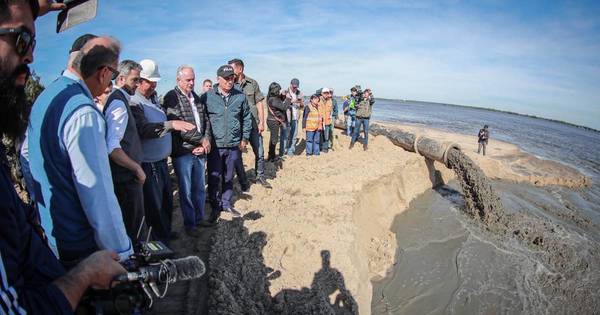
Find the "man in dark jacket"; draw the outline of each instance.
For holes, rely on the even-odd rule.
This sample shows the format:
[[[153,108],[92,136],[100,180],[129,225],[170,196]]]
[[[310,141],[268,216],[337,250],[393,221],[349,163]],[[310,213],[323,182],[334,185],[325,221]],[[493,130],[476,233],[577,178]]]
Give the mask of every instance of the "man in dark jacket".
[[[178,178],[180,204],[184,220],[185,233],[194,237],[198,236],[197,225],[208,225],[203,220],[205,216],[205,202],[206,198],[205,181],[206,155],[211,151],[211,134],[212,130],[208,118],[205,104],[200,103],[200,97],[193,91],[195,83],[195,74],[192,66],[182,65],[177,70],[177,86],[165,95],[163,105],[167,111],[167,119],[172,120],[183,120],[194,124],[196,128],[185,132],[173,132],[172,137],[172,151],[173,165]]]
[[[484,125],[484,127],[479,131],[478,136],[478,149],[477,153],[479,154],[483,148],[483,152],[482,152],[485,157],[486,153],[486,149],[488,142],[489,138],[489,134],[488,125]]]
[[[156,63],[152,60],[146,59],[139,62],[143,69],[140,73],[141,80],[135,95],[131,99],[131,108],[142,143],[142,161],[141,165],[148,179],[144,183],[143,187],[146,222],[148,226],[152,228],[152,238],[159,240],[167,244],[176,235],[171,233],[171,224],[173,204],[171,180],[169,174],[167,160],[172,150],[172,139],[171,135],[172,131],[188,132],[196,128],[195,124],[180,120],[168,120],[165,112],[158,102],[155,91],[157,83],[161,78]]]
[[[201,96],[200,101],[207,109],[210,122],[212,129],[214,149],[209,153],[208,160],[209,181],[208,186],[210,200],[212,207],[211,221],[216,221],[221,211],[227,211],[236,216],[242,215],[230,204],[233,193],[233,181],[236,161],[241,158],[241,150],[245,149],[248,142],[252,128],[252,118],[245,94],[238,90],[233,88],[235,79],[233,68],[228,65],[223,65],[217,70],[218,84]]]

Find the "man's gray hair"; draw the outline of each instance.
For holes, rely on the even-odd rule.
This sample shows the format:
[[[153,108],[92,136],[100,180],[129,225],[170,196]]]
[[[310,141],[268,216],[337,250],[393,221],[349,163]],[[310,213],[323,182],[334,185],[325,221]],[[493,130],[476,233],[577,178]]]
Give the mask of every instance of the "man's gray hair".
[[[119,75],[124,76],[128,76],[132,70],[135,70],[142,71],[142,66],[138,63],[132,60],[124,60],[119,63],[117,71],[119,72]]]
[[[185,64],[178,67],[177,70],[176,78],[180,78],[183,74],[183,72],[185,69],[189,69],[193,71],[193,67]]]
[[[109,41],[108,45],[97,44],[84,52],[83,49],[75,59],[74,63],[79,65],[79,69],[80,73],[85,80],[90,77],[95,73],[103,66],[107,66],[118,62],[121,49],[120,43],[116,39],[108,37]]]

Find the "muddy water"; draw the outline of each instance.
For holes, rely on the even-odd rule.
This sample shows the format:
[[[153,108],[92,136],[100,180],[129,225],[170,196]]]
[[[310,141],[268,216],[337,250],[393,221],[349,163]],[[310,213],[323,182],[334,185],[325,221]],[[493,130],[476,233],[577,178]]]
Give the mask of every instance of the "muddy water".
[[[490,186],[500,198],[501,212],[492,216],[468,209],[460,184],[454,182],[449,185],[427,192],[412,202],[409,209],[397,217],[392,228],[396,233],[399,246],[396,256],[396,264],[385,279],[375,281],[372,306],[373,314],[432,314],[463,313],[553,314],[570,313],[593,314],[600,312],[600,301],[596,293],[600,288],[600,256],[598,244],[598,221],[588,212],[589,204],[580,194],[555,187],[538,188],[523,184],[517,185],[494,181]]]

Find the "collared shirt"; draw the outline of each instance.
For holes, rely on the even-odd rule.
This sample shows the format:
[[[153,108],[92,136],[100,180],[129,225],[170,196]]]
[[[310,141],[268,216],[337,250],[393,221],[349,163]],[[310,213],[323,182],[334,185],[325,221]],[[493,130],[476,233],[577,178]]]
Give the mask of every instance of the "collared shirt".
[[[125,104],[122,100],[116,99],[109,104],[107,104],[108,107],[105,113],[107,131],[106,136],[107,150],[109,155],[116,149],[121,147],[120,143],[124,136],[129,119],[127,109],[128,104]],[[114,88],[112,94],[119,90],[124,94],[129,102],[131,95],[121,88]]]
[[[298,102],[300,100],[303,104],[304,100],[304,96],[303,94],[299,89],[295,92],[293,91],[291,87],[289,87],[288,90],[291,97],[292,107],[292,119],[294,120],[298,120],[299,116],[298,117],[300,105]]]
[[[108,159],[107,146],[105,137],[106,129],[106,123],[99,111],[90,106],[83,106],[73,112],[71,116],[65,123],[63,130],[62,140],[67,151],[73,168],[72,177],[83,209],[90,224],[94,229],[95,238],[97,245],[100,249],[108,249],[116,251],[122,260],[126,260],[133,252],[132,244],[126,233],[123,222],[121,210],[116,198]],[[75,80],[82,86],[90,100],[90,104],[94,104],[91,93],[83,81],[72,73],[65,71],[64,76]],[[50,213],[40,214],[42,219],[42,225],[46,231],[52,231],[52,222],[43,218],[50,218]]]
[[[257,103],[261,102],[265,98],[263,94],[260,90],[258,82],[248,76],[244,76],[244,79],[240,82],[236,82],[235,87],[246,95],[247,102],[249,106],[251,112],[253,116],[257,123],[259,123],[259,119],[258,112]]]
[[[188,96],[187,96],[190,102],[191,107],[194,118],[195,124],[197,128],[200,126],[201,126],[200,121],[199,112],[198,114],[198,109],[195,103],[195,98],[191,92]]]

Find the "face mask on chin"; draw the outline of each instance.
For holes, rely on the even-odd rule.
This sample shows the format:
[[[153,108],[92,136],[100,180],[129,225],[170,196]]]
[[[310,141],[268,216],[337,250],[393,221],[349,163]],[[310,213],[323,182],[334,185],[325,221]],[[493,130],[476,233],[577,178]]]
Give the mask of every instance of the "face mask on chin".
[[[15,85],[16,79],[25,72],[28,79],[29,75],[29,67],[25,64],[21,64],[8,76],[0,76],[0,133],[5,134],[11,138],[17,138],[23,135],[27,127],[31,107],[28,103],[25,91],[25,86],[19,86]]]

